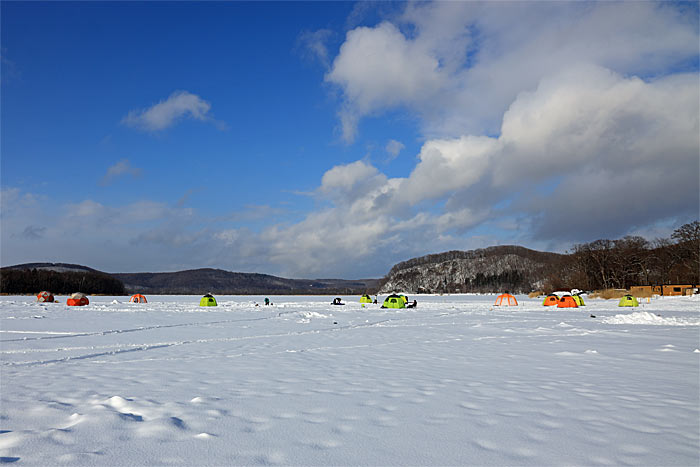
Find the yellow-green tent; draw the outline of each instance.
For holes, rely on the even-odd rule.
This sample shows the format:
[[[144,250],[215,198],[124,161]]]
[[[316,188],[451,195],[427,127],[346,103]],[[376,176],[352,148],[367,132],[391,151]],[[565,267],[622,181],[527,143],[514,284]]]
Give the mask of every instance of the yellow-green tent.
[[[210,294],[206,294],[201,298],[200,302],[200,306],[217,306],[217,303],[215,298]]]
[[[637,300],[635,296],[630,295],[626,295],[620,299],[618,306],[621,307],[638,307],[639,305]]]
[[[585,306],[584,300],[583,299],[580,295],[576,294],[572,296],[575,302],[576,302],[578,306]]]
[[[367,294],[363,294],[360,300],[360,303],[373,303],[373,301],[371,297]]]
[[[406,303],[402,297],[396,294],[392,294],[385,299],[383,303],[382,308],[392,308],[396,309],[405,308]]]
[[[401,294],[399,295],[402,300],[403,300],[405,306],[408,302],[408,297],[405,295]]]

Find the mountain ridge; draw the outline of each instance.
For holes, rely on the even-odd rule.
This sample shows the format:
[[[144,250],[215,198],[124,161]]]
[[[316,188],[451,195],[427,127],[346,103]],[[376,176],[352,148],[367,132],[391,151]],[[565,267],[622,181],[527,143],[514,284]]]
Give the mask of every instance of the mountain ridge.
[[[2,270],[27,270],[52,271],[60,273],[77,272],[103,274],[116,278],[123,283],[128,293],[173,294],[195,294],[206,293],[243,295],[262,294],[358,294],[375,291],[380,279],[359,279],[355,280],[337,279],[291,279],[259,273],[234,272],[213,268],[201,268],[170,272],[116,273],[103,272],[86,266],[67,263],[41,263],[35,262],[3,267]]]
[[[405,292],[410,293],[483,293],[507,290],[517,293],[526,293],[542,287],[549,274],[559,266],[568,255],[538,251],[515,245],[503,245],[471,250],[454,250],[415,257],[395,264],[383,278],[350,280],[342,279],[292,279],[259,273],[235,272],[214,268],[200,268],[171,272],[108,273],[85,266],[67,263],[29,263],[6,267],[2,269],[32,269],[65,272],[79,272],[105,274],[121,281],[127,293],[172,294],[202,294],[207,293],[241,295],[277,294],[282,295],[315,294],[319,295]]]
[[[396,264],[382,281],[377,293],[389,293],[397,291],[408,293],[464,293],[473,292],[482,293],[508,290],[512,292],[526,293],[542,287],[552,269],[556,268],[566,256],[558,253],[543,252],[514,245],[506,245],[466,251],[456,250],[413,258]]]

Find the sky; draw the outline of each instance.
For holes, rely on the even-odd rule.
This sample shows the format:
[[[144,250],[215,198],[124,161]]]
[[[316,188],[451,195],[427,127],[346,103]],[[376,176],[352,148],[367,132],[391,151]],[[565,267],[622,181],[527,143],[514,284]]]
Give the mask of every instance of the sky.
[[[301,278],[364,278],[384,276],[394,263],[425,254],[515,244],[539,250],[565,252],[575,244],[634,234],[652,239],[668,237],[676,227],[700,217],[700,147],[699,18],[697,2],[199,2],[5,2],[0,3],[0,185],[0,261],[3,266],[31,262],[68,262],[111,272],[160,272],[207,267]]]

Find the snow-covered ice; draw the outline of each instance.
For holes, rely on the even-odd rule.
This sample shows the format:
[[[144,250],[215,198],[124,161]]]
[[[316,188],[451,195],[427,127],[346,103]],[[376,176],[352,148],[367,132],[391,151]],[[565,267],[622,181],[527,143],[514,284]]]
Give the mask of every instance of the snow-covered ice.
[[[149,296],[148,304],[129,304],[126,297],[90,297],[90,305],[78,309],[60,304],[37,304],[32,297],[0,297],[0,462],[27,465],[650,465],[697,465],[700,461],[700,302],[697,297],[659,298],[635,308],[618,308],[616,301],[588,299],[581,309],[559,309],[541,306],[541,300],[518,296],[519,307],[492,307],[495,296],[452,295],[448,296],[416,296],[418,309],[382,310],[376,305],[361,307],[358,297],[343,297],[346,306],[330,306],[331,297],[271,297],[275,305],[255,307],[264,297],[218,296],[219,307],[198,307],[199,296]]]

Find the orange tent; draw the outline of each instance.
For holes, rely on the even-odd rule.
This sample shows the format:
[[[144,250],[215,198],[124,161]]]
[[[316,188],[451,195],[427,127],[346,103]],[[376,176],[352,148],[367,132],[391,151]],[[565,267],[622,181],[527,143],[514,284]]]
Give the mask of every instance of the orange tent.
[[[557,304],[558,309],[559,308],[570,308],[568,307],[578,308],[578,305],[574,299],[571,295],[564,295],[566,296],[562,296]]]
[[[86,295],[81,293],[75,293],[70,296],[72,297],[66,300],[66,302],[68,306],[81,306],[88,305],[89,301]]]
[[[146,297],[140,294],[136,294],[132,295],[129,301],[133,303],[147,303],[147,301]]]
[[[559,297],[557,295],[551,294],[545,298],[543,302],[543,306],[553,306],[557,305],[559,301]]]
[[[40,302],[55,302],[54,295],[47,291],[41,291],[37,296],[37,301]]]
[[[506,293],[505,293],[498,296],[495,303],[493,304],[496,306],[517,306],[518,304],[516,299],[513,295]]]

